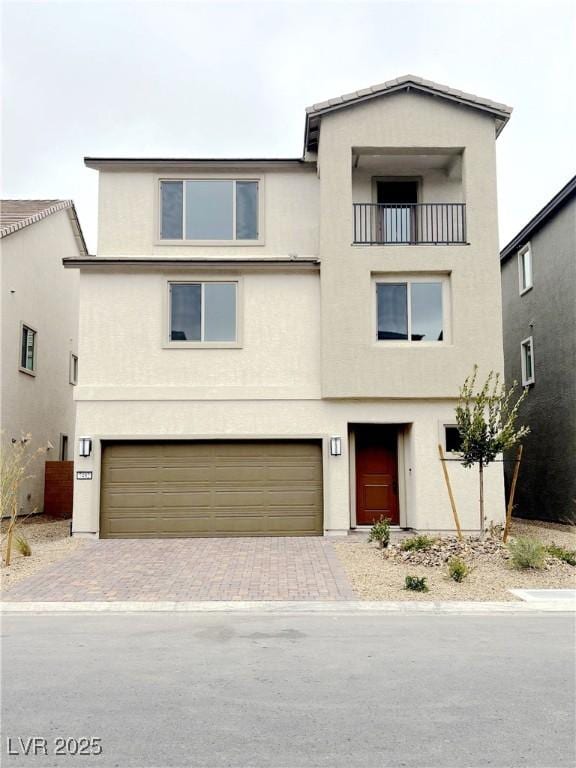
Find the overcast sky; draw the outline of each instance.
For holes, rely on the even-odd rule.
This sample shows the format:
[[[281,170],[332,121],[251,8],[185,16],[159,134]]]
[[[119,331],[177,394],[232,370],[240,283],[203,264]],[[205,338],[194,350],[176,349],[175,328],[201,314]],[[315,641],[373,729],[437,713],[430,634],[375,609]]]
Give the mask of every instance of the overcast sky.
[[[4,0],[2,7],[2,197],[73,198],[91,251],[96,251],[97,173],[84,167],[82,156],[299,156],[302,151],[304,108],[310,104],[410,72],[514,106],[514,115],[498,141],[501,245],[505,244],[575,172],[576,80],[576,3],[559,0],[508,2],[312,2],[211,3],[134,0],[130,2]]]

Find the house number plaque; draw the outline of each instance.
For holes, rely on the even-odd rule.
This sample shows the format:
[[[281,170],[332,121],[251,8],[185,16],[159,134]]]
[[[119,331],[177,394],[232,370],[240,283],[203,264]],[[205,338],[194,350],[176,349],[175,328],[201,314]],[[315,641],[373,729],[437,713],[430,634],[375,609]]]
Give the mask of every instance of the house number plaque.
[[[93,476],[93,475],[92,471],[77,471],[76,474],[76,479],[79,480],[92,480]]]

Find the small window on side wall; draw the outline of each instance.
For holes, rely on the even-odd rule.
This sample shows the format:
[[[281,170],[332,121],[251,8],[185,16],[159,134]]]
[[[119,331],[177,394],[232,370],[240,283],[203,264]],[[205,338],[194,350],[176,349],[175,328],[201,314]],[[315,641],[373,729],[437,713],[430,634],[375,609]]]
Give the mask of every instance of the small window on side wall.
[[[445,449],[447,453],[460,453],[462,446],[462,439],[457,426],[453,425],[445,425],[444,429],[445,431]]]
[[[76,385],[78,381],[78,356],[72,353],[70,354],[69,373],[69,384]]]
[[[534,352],[533,337],[529,337],[521,342],[521,363],[522,385],[527,386],[535,383],[535,379]]]
[[[519,286],[521,296],[533,287],[533,280],[532,259],[531,248],[530,244],[526,244],[518,253]]]
[[[20,370],[30,374],[34,374],[36,370],[36,360],[37,334],[35,330],[22,323],[21,330]]]

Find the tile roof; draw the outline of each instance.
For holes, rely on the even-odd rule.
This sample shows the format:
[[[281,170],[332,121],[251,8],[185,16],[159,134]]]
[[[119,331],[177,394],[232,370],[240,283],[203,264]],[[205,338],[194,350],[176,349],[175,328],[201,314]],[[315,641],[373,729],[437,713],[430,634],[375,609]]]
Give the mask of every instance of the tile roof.
[[[319,118],[323,114],[352,106],[356,103],[368,100],[376,97],[411,88],[415,90],[446,98],[464,105],[492,113],[496,119],[496,130],[497,136],[508,120],[512,111],[510,106],[497,102],[413,75],[405,75],[389,81],[323,101],[306,108],[306,148],[313,148],[317,143]]]
[[[11,200],[0,200],[0,237],[4,237],[25,227],[41,220],[58,211],[66,209],[73,208],[73,200],[59,200],[55,199],[49,200]]]

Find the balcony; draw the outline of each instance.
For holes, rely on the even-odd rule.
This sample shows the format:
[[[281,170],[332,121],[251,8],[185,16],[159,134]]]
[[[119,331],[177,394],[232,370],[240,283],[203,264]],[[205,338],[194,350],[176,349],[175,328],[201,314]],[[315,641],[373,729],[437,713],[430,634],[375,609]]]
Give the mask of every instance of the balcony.
[[[466,203],[388,203],[383,204],[367,203],[353,203],[353,244],[364,245],[449,245],[466,244]]]

